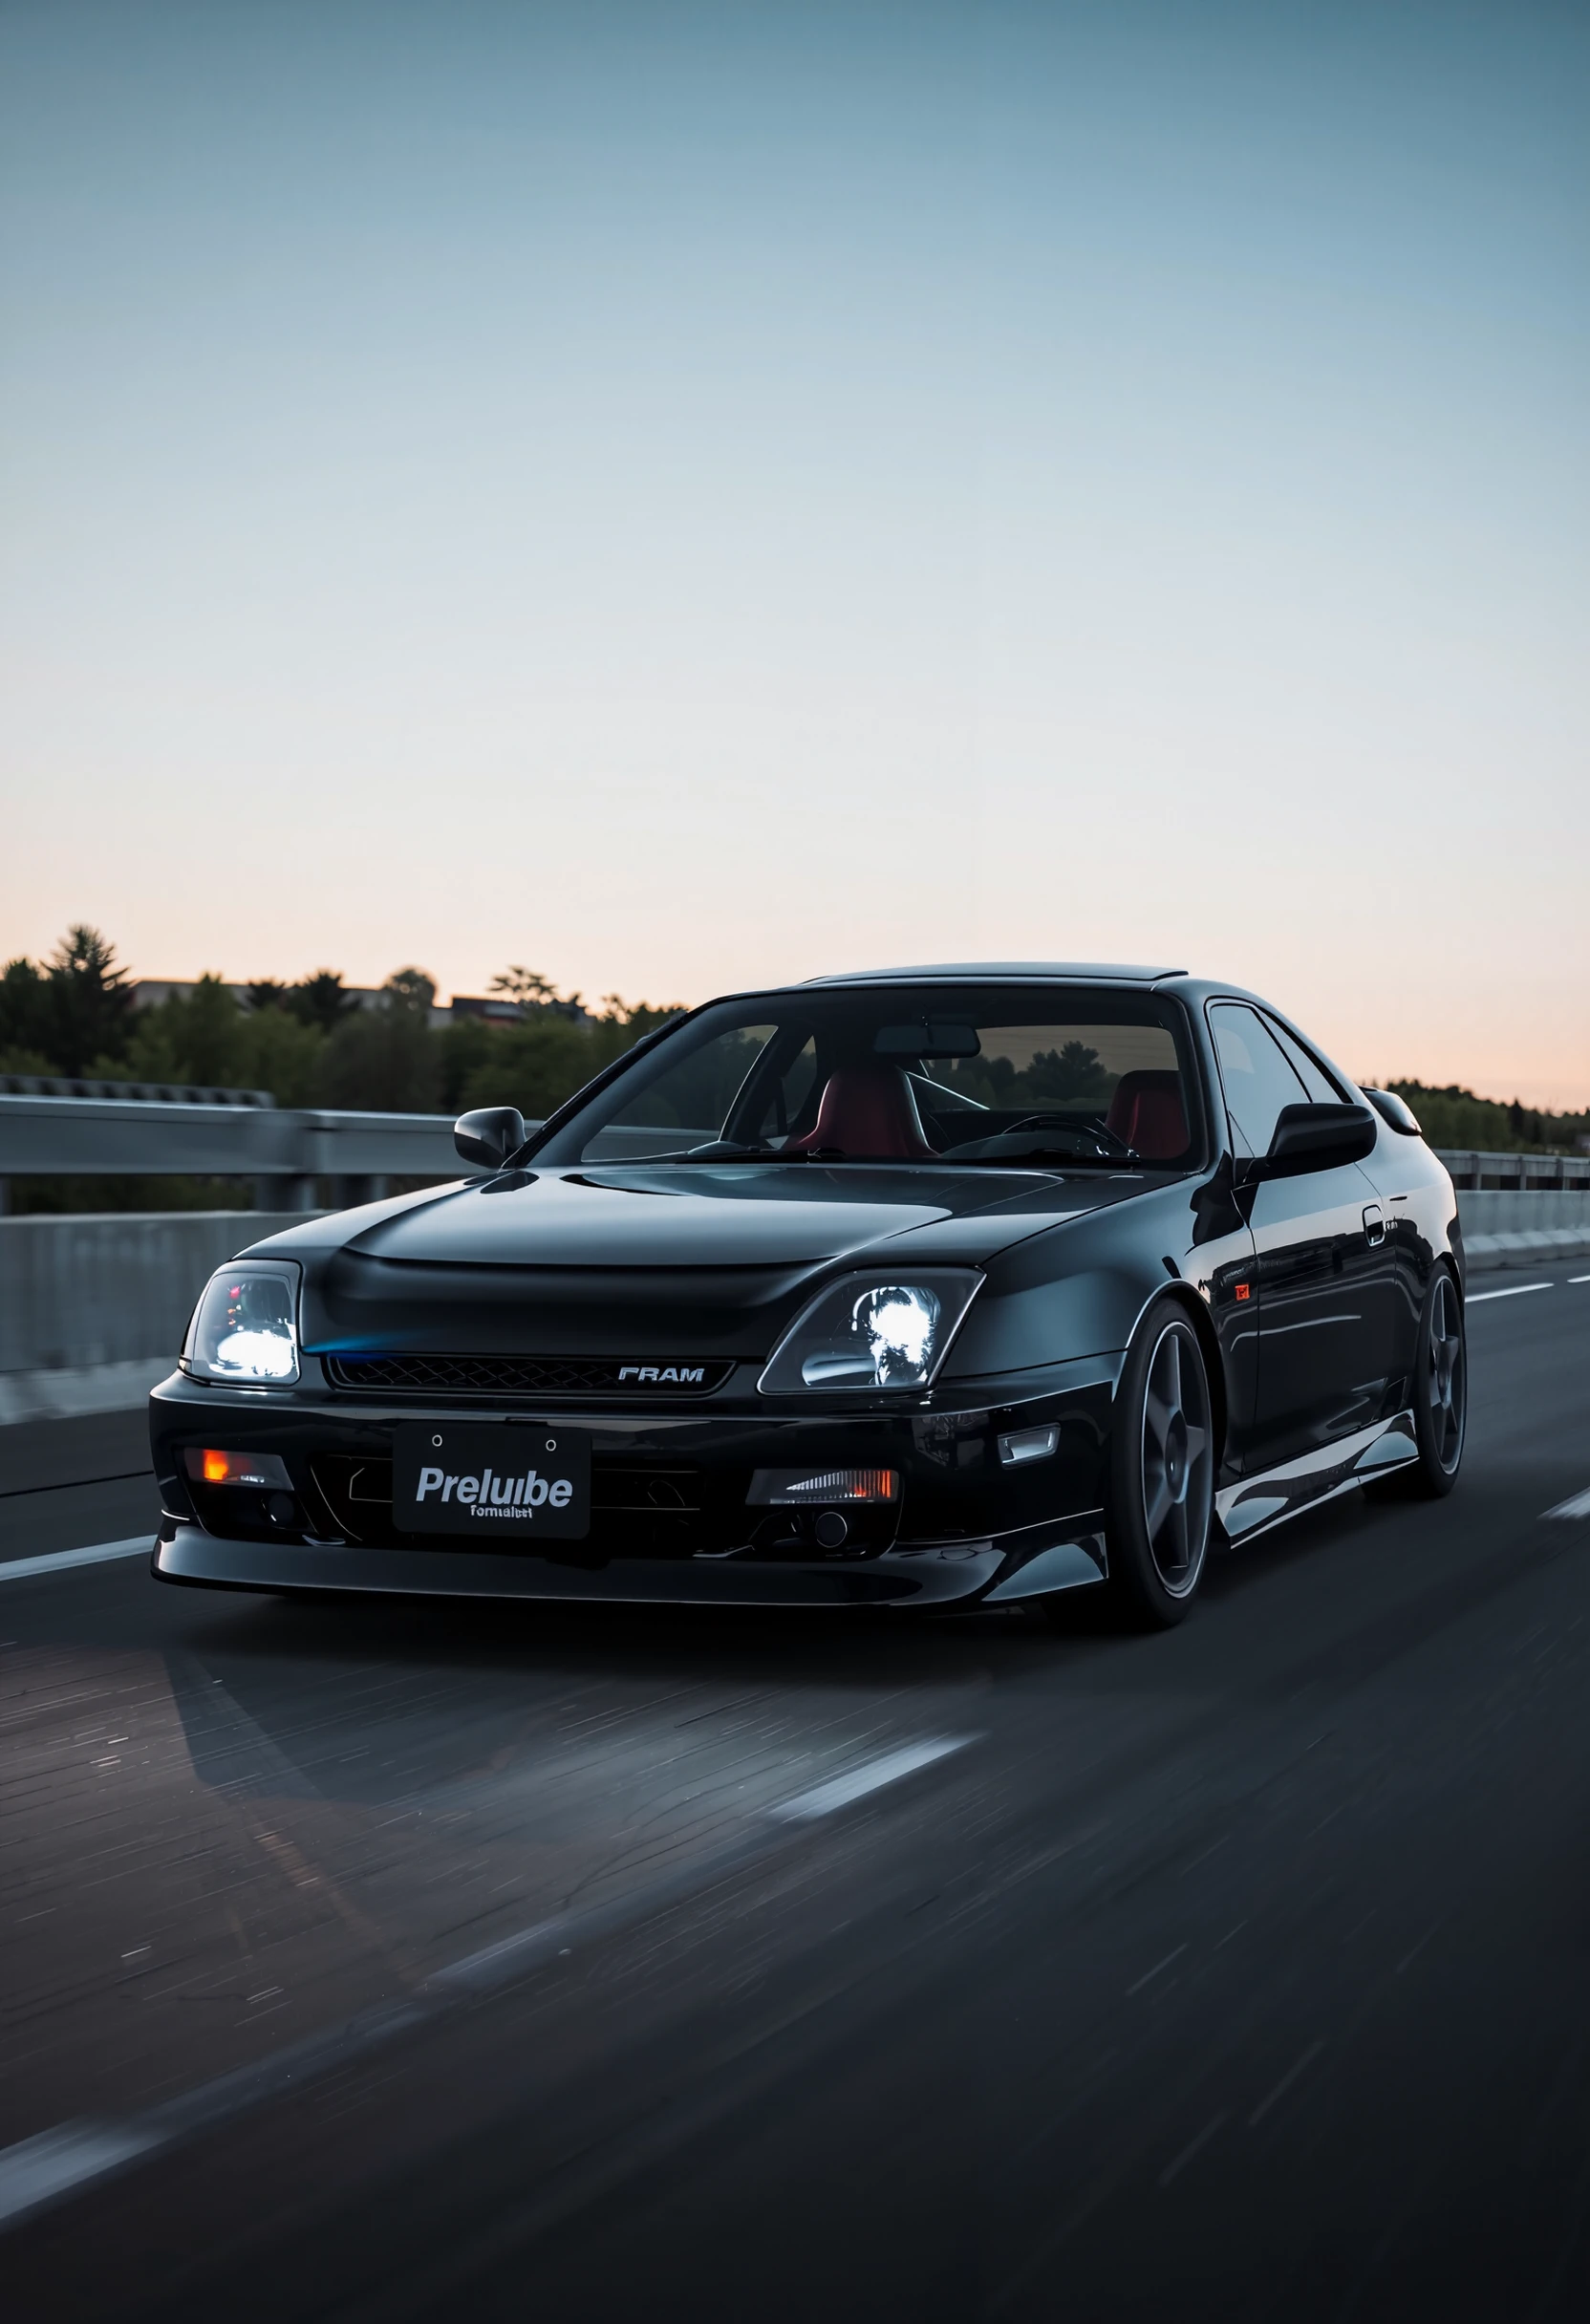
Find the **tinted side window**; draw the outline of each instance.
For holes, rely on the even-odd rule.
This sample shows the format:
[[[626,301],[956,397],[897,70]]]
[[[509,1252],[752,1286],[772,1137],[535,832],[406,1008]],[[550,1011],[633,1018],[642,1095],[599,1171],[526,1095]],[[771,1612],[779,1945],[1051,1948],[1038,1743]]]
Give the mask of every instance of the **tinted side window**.
[[[1238,1153],[1260,1156],[1268,1151],[1278,1114],[1285,1106],[1308,1102],[1304,1087],[1253,1008],[1234,1003],[1218,1003],[1211,1008],[1210,1019],[1233,1132]]]
[[[1320,1065],[1281,1025],[1267,1018],[1263,1022],[1301,1081],[1311,1103],[1339,1104],[1343,1102],[1343,1093],[1328,1079]]]

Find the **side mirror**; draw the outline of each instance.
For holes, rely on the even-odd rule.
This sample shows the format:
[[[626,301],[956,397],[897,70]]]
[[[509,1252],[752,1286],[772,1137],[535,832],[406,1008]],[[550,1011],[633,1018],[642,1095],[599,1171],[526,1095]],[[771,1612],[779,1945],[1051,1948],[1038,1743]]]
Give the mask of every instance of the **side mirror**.
[[[453,1135],[456,1149],[462,1161],[492,1172],[499,1171],[526,1141],[526,1125],[517,1108],[490,1108],[468,1111],[456,1121]]]
[[[1257,1165],[1257,1176],[1279,1177],[1333,1168],[1363,1160],[1374,1150],[1377,1138],[1377,1118],[1367,1106],[1353,1104],[1299,1104],[1283,1107],[1278,1118],[1269,1151]]]

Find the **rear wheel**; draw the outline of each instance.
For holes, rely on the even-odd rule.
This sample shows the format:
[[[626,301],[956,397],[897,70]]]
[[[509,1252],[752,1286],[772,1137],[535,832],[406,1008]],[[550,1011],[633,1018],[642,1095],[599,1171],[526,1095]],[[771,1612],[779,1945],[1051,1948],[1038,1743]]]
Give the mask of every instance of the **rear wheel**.
[[[1421,1313],[1410,1393],[1418,1459],[1367,1489],[1376,1497],[1441,1497],[1450,1492],[1459,1472],[1466,1434],[1467,1402],[1466,1341],[1462,1307],[1454,1279],[1443,1265],[1433,1272]]]
[[[1112,1427],[1107,1539],[1111,1585],[1124,1608],[1143,1627],[1170,1626],[1183,1620],[1202,1578],[1214,1518],[1214,1438],[1208,1375],[1196,1331],[1176,1302],[1162,1299],[1150,1309],[1132,1341],[1116,1397]]]

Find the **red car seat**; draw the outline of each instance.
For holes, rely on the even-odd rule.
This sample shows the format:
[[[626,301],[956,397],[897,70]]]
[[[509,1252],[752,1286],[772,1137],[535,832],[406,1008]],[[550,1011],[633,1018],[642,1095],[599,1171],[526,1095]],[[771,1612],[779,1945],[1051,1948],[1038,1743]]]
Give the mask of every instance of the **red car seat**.
[[[879,1062],[837,1067],[825,1084],[815,1127],[804,1136],[790,1140],[783,1151],[804,1153],[829,1147],[856,1156],[891,1159],[932,1158],[935,1151],[926,1139],[907,1073],[900,1067]]]
[[[1172,1070],[1134,1070],[1122,1075],[1112,1095],[1106,1119],[1106,1128],[1147,1161],[1175,1160],[1187,1150],[1189,1139],[1179,1074]]]

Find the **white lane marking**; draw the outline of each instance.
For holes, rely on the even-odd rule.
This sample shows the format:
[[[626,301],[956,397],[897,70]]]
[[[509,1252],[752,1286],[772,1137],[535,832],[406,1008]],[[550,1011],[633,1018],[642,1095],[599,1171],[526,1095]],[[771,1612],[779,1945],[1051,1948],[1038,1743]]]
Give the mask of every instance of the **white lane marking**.
[[[8,2227],[55,2200],[184,2140],[348,2060],[433,2014],[413,2004],[375,2004],[345,2022],[294,2042],[249,2066],[235,2069],[124,2121],[71,2120],[0,2152],[0,2227]]]
[[[147,1535],[64,1551],[0,1562],[0,1582],[141,1555],[146,1557],[151,1554],[154,1537]]]
[[[1590,1283],[1590,1274],[1566,1279],[1570,1285],[1579,1285]]]
[[[1325,2046],[1321,2038],[1309,2046],[1248,2118],[1248,2127],[1255,2128],[1321,2054]]]
[[[1131,1997],[1141,1990],[1188,1949],[1187,1944],[1183,1943],[1126,1990],[1126,1997]]]
[[[565,1915],[535,1925],[447,1965],[431,1974],[425,1982],[425,1990],[480,1986],[488,1988],[506,1981],[512,1974],[537,1967],[545,1958],[568,1952],[572,1948],[557,1945],[558,1938],[568,1932],[575,1916]]]
[[[1508,1287],[1491,1291],[1468,1294],[1465,1302],[1466,1306],[1485,1302],[1519,1296],[1530,1292],[1542,1291],[1555,1287],[1549,1283],[1540,1282]]]
[[[61,2125],[22,2141],[0,2153],[0,2224],[9,2224],[81,2184],[100,2176],[163,2143],[161,2134],[138,2125],[83,2121]]]
[[[1158,2184],[1162,2189],[1168,2187],[1217,2132],[1228,2118],[1228,2110],[1222,2109],[1214,2115],[1188,2144],[1159,2175]]]
[[[769,1814],[784,1820],[808,1820],[826,1816],[967,1746],[974,1738],[966,1735],[925,1739],[874,1759],[772,1808]]]
[[[233,2070],[125,2121],[71,2121],[0,2151],[0,2227],[8,2226],[63,2195],[269,2099],[419,2025],[437,2022],[445,2011],[471,1990],[505,1983],[552,1956],[567,1957],[575,1944],[629,1926],[731,1871],[765,1859],[777,1847],[763,1828],[707,1862],[682,1865],[639,1892],[539,1924],[435,1971],[418,1995],[403,2003],[379,2003],[271,2054],[255,2064]],[[965,1747],[978,1735],[928,1739],[875,1759],[771,1811],[786,1820],[815,1818]]]
[[[1573,1520],[1590,1517],[1590,1489],[1586,1489],[1543,1513],[1543,1519]]]

